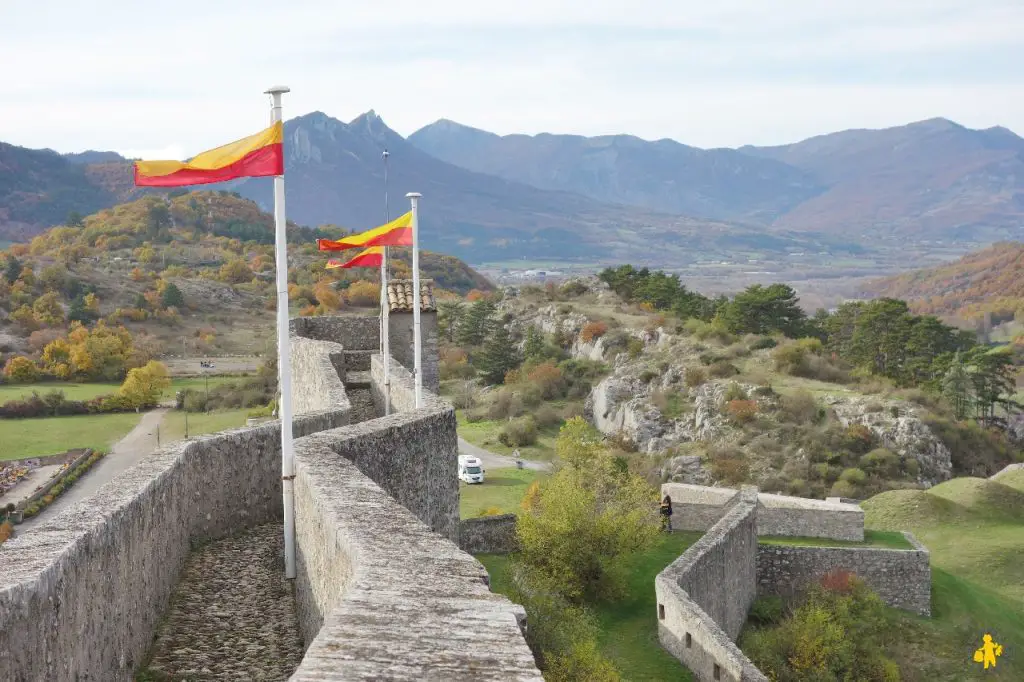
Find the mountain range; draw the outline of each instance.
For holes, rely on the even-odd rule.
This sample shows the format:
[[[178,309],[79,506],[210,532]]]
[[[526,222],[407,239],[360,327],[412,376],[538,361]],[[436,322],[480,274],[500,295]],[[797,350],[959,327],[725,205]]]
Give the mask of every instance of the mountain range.
[[[388,149],[389,217],[407,210],[406,191],[423,193],[421,222],[424,246],[478,263],[518,260],[604,263],[628,260],[659,266],[738,257],[769,259],[791,252],[859,253],[877,250],[882,242],[964,241],[974,244],[1021,237],[1024,223],[1024,140],[1004,128],[972,130],[941,118],[883,130],[850,130],[783,146],[704,150],[669,140],[647,141],[631,136],[497,135],[442,119],[403,138],[371,110],[347,124],[318,111],[285,122],[287,211],[290,219],[303,225],[333,224],[360,231],[385,221],[383,149]],[[128,161],[111,152],[93,151],[67,155],[0,144],[0,238],[25,239],[76,211],[83,214],[136,196]],[[272,201],[271,179],[251,178],[221,185],[270,209]]]

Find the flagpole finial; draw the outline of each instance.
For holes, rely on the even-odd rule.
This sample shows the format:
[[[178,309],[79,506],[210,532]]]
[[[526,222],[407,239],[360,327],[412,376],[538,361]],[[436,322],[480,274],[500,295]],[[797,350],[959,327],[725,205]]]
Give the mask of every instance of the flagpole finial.
[[[290,88],[286,86],[282,85],[271,86],[264,94],[281,94],[290,92]]]
[[[411,192],[406,194],[406,197],[411,199],[412,198],[421,198],[422,196],[423,195],[417,192]]]

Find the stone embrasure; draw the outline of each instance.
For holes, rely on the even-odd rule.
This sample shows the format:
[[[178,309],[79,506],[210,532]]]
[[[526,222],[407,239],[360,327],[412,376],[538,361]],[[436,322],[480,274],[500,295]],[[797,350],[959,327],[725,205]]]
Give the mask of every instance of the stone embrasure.
[[[288,680],[302,659],[303,651],[293,592],[283,574],[283,525],[274,523],[260,526],[233,537],[213,542],[197,550],[190,556],[171,601],[166,620],[159,627],[148,667],[148,672],[174,679],[229,680],[255,679],[264,680]]]

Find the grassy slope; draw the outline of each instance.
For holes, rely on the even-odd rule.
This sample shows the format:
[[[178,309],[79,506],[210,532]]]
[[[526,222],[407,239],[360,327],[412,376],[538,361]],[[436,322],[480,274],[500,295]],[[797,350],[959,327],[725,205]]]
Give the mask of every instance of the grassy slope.
[[[902,630],[906,636],[893,653],[904,657],[915,667],[908,680],[1024,680],[1024,559],[1024,476],[1004,476],[997,482],[972,478],[955,479],[925,491],[889,491],[864,502],[867,524],[874,528],[909,529],[930,549],[933,572],[932,619],[907,619]],[[1006,648],[995,669],[983,672],[970,658],[986,632]]]
[[[4,443],[0,453],[0,460],[6,460],[61,453],[69,449],[88,447],[106,450],[138,424],[142,414],[131,413],[71,416],[24,420],[0,420],[0,442]]]
[[[661,538],[658,545],[650,552],[634,557],[629,573],[630,597],[617,603],[602,603],[595,606],[594,610],[601,627],[600,645],[603,651],[623,674],[623,680],[638,681],[692,680],[689,672],[658,643],[655,598],[653,584],[655,576],[699,538],[701,533],[679,532]],[[484,564],[490,574],[493,591],[507,594],[509,590],[506,573],[509,557],[493,555],[478,555],[478,559]]]
[[[478,516],[485,509],[496,507],[503,513],[516,513],[519,509],[519,504],[530,483],[538,477],[538,471],[512,468],[486,469],[484,484],[470,484],[460,483],[460,508],[462,518],[470,518]]]

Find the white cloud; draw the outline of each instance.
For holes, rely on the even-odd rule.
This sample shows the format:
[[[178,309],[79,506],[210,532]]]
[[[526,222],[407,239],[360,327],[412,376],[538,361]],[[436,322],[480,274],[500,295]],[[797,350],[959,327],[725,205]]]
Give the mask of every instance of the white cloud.
[[[844,2],[733,0],[700,1],[526,0],[511,4],[460,0],[356,2],[241,0],[183,0],[155,19],[128,0],[96,0],[91,3],[66,3],[57,14],[49,2],[6,4],[0,11],[0,63],[17,67],[5,70],[7,92],[0,102],[0,141],[71,151],[93,148],[193,154],[266,126],[268,111],[262,90],[278,81],[293,87],[284,104],[287,118],[317,109],[346,120],[372,107],[404,135],[442,116],[497,132],[633,133],[648,138],[670,137],[701,146],[782,143],[841,128],[889,126],[942,115],[976,128],[1002,124],[1024,133],[1024,77],[1014,65],[1024,63],[1024,4],[1016,0],[865,0]]]

